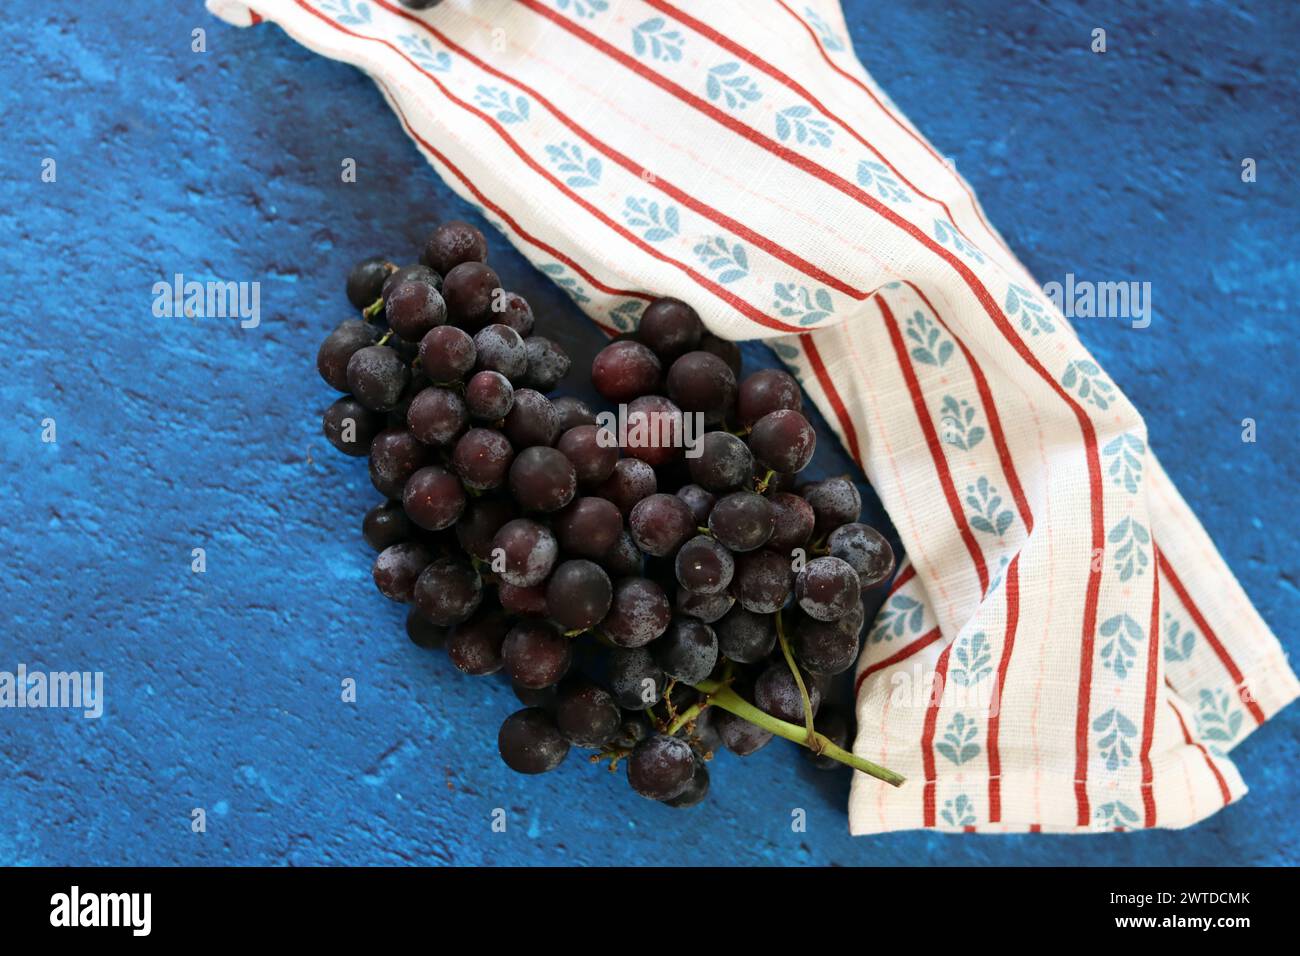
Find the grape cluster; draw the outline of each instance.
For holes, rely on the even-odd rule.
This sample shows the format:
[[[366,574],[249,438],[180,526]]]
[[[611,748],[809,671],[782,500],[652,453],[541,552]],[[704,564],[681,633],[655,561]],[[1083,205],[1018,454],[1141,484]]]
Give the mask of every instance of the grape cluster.
[[[816,766],[840,767],[815,740],[846,746],[851,730],[848,715],[823,702],[830,678],[851,668],[859,653],[864,593],[888,582],[895,558],[883,535],[860,521],[860,493],[846,476],[798,484],[817,446],[795,379],[780,370],[762,370],[743,378],[737,346],[709,334],[690,305],[664,297],[647,306],[637,331],[616,338],[596,356],[590,374],[597,393],[621,407],[626,427],[613,430],[584,401],[548,395],[568,373],[571,360],[555,342],[535,333],[533,312],[523,297],[503,289],[481,232],[465,222],[449,222],[433,230],[416,264],[398,266],[380,257],[363,260],[348,274],[347,296],[364,317],[343,322],[321,344],[316,365],[325,382],[342,394],[324,413],[324,435],[345,455],[368,458],[370,480],[383,499],[363,517],[362,536],[376,552],[373,580],[384,597],[411,605],[405,627],[416,646],[444,650],[458,670],[478,676],[504,672],[523,706],[501,724],[500,755],[511,769],[530,774],[554,770],[573,747],[596,751],[591,760],[622,764],[635,792],[678,808],[699,804],[709,789],[708,761],[722,746],[743,757],[765,746],[774,736],[765,715],[802,729]]]

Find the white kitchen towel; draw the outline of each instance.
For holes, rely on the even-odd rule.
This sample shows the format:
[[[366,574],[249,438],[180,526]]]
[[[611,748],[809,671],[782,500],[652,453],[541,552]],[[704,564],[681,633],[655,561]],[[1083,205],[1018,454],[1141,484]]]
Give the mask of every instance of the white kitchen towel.
[[[765,338],[789,365],[878,491],[909,557],[868,637],[858,669],[857,752],[909,776],[898,790],[856,773],[848,810],[853,833],[908,829],[1073,832],[1191,825],[1246,792],[1227,752],[1300,690],[1279,645],[1157,463],[1142,419],[986,220],[967,184],[891,103],[854,56],[835,0],[450,0],[418,14],[391,0],[207,0],[211,11],[239,26],[271,20],[309,49],[363,68],[379,84],[401,123],[442,177],[606,329],[629,330],[650,298],[670,294],[692,303],[712,330],[731,339]]]

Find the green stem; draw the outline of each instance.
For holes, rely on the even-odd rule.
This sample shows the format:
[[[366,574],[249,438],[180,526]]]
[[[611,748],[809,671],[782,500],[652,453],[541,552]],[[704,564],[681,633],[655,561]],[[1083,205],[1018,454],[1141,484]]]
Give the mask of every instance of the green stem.
[[[365,320],[369,321],[379,314],[384,308],[384,301],[382,297],[377,299],[363,310],[362,313]]]
[[[794,660],[788,641],[784,632],[781,611],[775,613],[775,624],[778,640],[786,663],[793,675],[801,697],[806,729],[811,749],[816,749],[813,745],[816,741],[816,736],[814,728],[814,719],[809,695],[801,673]]]
[[[776,472],[772,469],[768,469],[762,479],[757,482],[755,489],[757,493],[761,494],[765,493],[771,481],[775,476]]]
[[[810,741],[807,729],[772,717],[746,701],[722,682],[706,680],[692,686],[708,695],[708,705],[720,707],[776,735],[806,747],[896,787],[900,786],[906,781],[903,776],[846,751],[822,735],[814,732]]]
[[[377,346],[383,346],[391,339],[394,333],[390,328],[376,343]]]

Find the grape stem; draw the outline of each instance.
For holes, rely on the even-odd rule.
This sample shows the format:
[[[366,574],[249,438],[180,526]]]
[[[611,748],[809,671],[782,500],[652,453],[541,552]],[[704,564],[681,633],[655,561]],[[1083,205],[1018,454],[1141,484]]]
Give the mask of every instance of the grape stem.
[[[821,753],[817,746],[818,740],[814,728],[814,721],[810,699],[803,677],[794,660],[783,626],[781,611],[778,609],[775,615],[775,624],[778,640],[785,660],[794,678],[800,693],[806,728],[808,736],[808,746],[816,753]]]
[[[363,310],[362,315],[368,321],[374,318],[384,308],[384,301],[382,297],[377,299]]]
[[[707,696],[706,701],[687,710],[673,723],[683,725],[706,706],[717,706],[776,735],[806,747],[896,787],[901,786],[907,778],[841,748],[823,735],[813,732],[810,739],[808,728],[791,724],[773,717],[743,699],[726,682],[707,680],[692,685]]]
[[[764,494],[767,490],[770,483],[775,476],[776,472],[772,469],[768,469],[763,477],[756,482],[755,491],[759,494]]]

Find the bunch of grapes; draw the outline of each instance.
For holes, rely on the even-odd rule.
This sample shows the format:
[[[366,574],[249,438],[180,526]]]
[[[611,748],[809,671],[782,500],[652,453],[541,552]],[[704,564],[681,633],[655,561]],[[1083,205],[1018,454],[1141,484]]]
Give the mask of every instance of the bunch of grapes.
[[[896,563],[886,539],[860,519],[861,497],[848,477],[797,484],[817,445],[797,383],[785,372],[764,369],[742,379],[737,346],[707,333],[691,306],[667,297],[649,304],[636,332],[616,338],[596,356],[591,372],[593,386],[622,416],[599,415],[579,398],[547,396],[569,372],[570,359],[556,343],[535,333],[533,311],[523,297],[502,288],[481,233],[465,222],[448,222],[431,233],[418,263],[401,267],[380,258],[362,260],[349,273],[346,294],[363,318],[343,322],[321,344],[316,363],[325,382],[344,394],[324,412],[324,434],[343,454],[368,458],[371,481],[384,499],[363,517],[363,538],[378,552],[372,577],[384,597],[409,604],[407,634],[420,648],[443,648],[457,669],[476,677],[505,672],[524,708],[506,718],[499,732],[500,755],[511,768],[527,775],[553,770],[575,746],[625,772],[635,792],[680,808],[700,803],[709,787],[708,761],[723,747],[743,757],[780,735],[803,744],[818,767],[855,766],[894,782],[901,779],[844,751],[852,728],[846,714],[826,703],[828,680],[854,665],[864,623],[863,593],[887,584]]]

